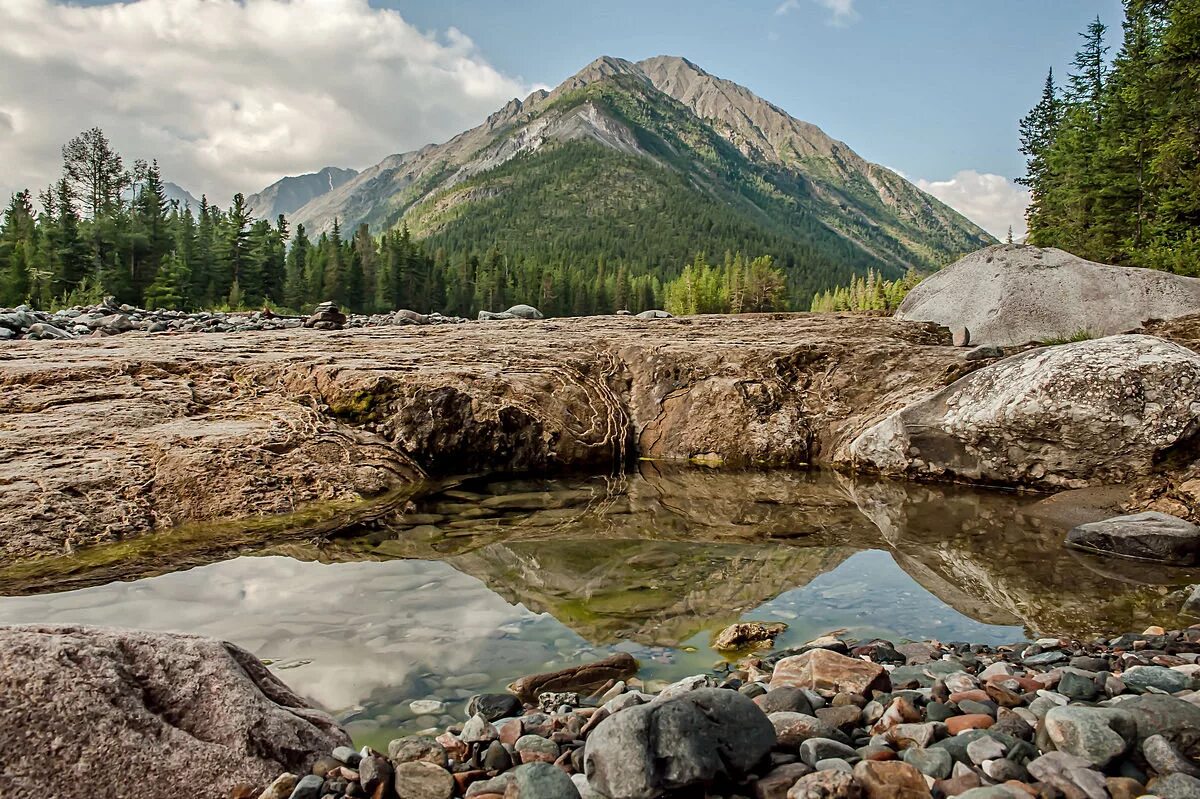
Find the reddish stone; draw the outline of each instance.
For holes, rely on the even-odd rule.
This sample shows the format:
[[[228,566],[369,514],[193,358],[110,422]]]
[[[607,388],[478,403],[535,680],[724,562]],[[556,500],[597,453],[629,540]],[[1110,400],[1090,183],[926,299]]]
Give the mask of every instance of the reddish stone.
[[[935,781],[933,788],[939,796],[954,797],[971,789],[981,787],[980,777],[974,772],[961,774],[957,777]]]
[[[966,700],[981,702],[985,702],[989,700],[989,696],[984,690],[978,689],[969,690],[950,693],[949,700],[956,703]]]
[[[469,751],[467,745],[456,736],[448,732],[445,732],[436,737],[436,741],[442,746],[448,757],[452,758],[460,762],[466,757]]]
[[[488,778],[488,772],[483,770],[471,770],[469,771],[452,773],[453,779],[457,788],[456,793],[463,794],[470,785],[474,782]]]
[[[878,664],[849,657],[825,649],[814,649],[800,655],[784,658],[775,665],[770,684],[771,689],[786,686],[807,688],[828,693],[847,692],[871,696],[874,690],[889,691],[891,686],[887,671]]]
[[[945,723],[948,731],[951,735],[956,735],[964,731],[974,729],[985,729],[991,727],[994,722],[993,718],[985,714],[965,714],[967,715],[954,716],[947,719]]]
[[[755,799],[786,799],[789,789],[802,777],[810,773],[813,770],[803,763],[792,763],[777,767],[755,782],[754,790]]]
[[[986,687],[986,695],[1000,706],[1008,708],[1018,707],[1024,703],[1024,699],[1021,695],[1002,684],[998,683],[989,683]]]
[[[923,775],[912,765],[899,761],[881,762],[863,760],[854,767],[853,775],[867,799],[931,799],[931,793]]]
[[[524,733],[522,721],[518,718],[507,721],[499,727],[498,732],[500,742],[509,745],[515,745],[516,742]]]

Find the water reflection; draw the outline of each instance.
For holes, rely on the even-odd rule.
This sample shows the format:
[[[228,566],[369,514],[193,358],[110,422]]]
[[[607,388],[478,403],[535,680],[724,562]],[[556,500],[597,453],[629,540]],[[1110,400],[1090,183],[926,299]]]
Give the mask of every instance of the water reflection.
[[[643,662],[645,678],[670,679],[709,668],[716,656],[706,648],[710,633],[739,618],[782,619],[791,625],[779,645],[799,643],[833,628],[849,628],[854,635],[1006,642],[1043,632],[1082,634],[1177,623],[1169,590],[1198,579],[1194,573],[1095,559],[1062,548],[1063,530],[1028,512],[1039,497],[958,488],[848,479],[835,473],[732,472],[645,464],[631,475],[557,480],[468,480],[437,496],[426,497],[369,535],[323,544],[288,544],[262,548],[254,555],[153,577],[60,593],[0,599],[0,623],[79,622],[194,632],[232,640],[269,659],[291,685],[344,718],[358,739],[381,746],[393,734],[447,721],[439,715],[415,718],[407,703],[422,697],[457,703],[476,691],[499,689],[516,674],[547,669],[618,650],[632,652]]]

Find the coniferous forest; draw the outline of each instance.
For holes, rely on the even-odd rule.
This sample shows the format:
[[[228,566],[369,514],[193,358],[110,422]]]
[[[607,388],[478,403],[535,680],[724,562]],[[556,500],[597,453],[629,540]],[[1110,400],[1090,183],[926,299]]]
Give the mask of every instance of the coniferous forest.
[[[1098,18],[1081,35],[1082,41],[1066,81],[1060,85],[1052,72],[1046,78],[1040,101],[1020,123],[1021,150],[1027,157],[1027,175],[1020,181],[1030,188],[1029,244],[1058,247],[1091,260],[1121,265],[1150,267],[1191,275],[1200,275],[1200,3],[1168,0],[1126,0],[1122,42],[1116,55],[1109,59],[1105,26]]]
[[[202,199],[197,209],[167,199],[157,162],[127,164],[100,129],[91,129],[63,147],[63,178],[34,198],[28,190],[12,197],[0,225],[0,306],[29,305],[50,308],[97,302],[105,296],[152,309],[271,308],[300,312],[330,298],[349,311],[370,313],[405,308],[469,316],[481,309],[503,309],[515,303],[532,303],[548,315],[580,315],[671,306],[681,313],[787,309],[786,278],[767,255],[753,259],[727,252],[722,267],[709,267],[701,254],[693,263],[668,270],[633,270],[625,265],[609,266],[602,254],[593,260],[543,259],[524,251],[512,256],[496,245],[479,252],[467,242],[451,251],[436,241],[429,247],[400,226],[377,236],[364,224],[345,232],[336,222],[331,231],[312,238],[301,225],[292,230],[283,215],[272,221],[255,219],[239,193],[225,209]]]

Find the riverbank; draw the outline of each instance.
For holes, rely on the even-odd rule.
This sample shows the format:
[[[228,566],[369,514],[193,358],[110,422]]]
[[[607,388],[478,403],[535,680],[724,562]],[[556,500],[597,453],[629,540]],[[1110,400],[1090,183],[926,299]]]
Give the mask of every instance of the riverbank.
[[[433,475],[619,468],[635,457],[792,467],[816,463],[889,471],[908,477],[1009,483],[1045,490],[1082,485],[1095,457],[1110,459],[1101,481],[1125,485],[1128,509],[1150,508],[1193,519],[1200,495],[1191,443],[1200,407],[1164,388],[1153,369],[1191,365],[1195,353],[1158,338],[1130,336],[1064,345],[1047,370],[1022,368],[1025,387],[1077,387],[1083,394],[1054,389],[1040,411],[1008,430],[1003,417],[947,420],[948,439],[916,458],[920,443],[909,432],[902,452],[880,431],[928,421],[958,378],[1005,365],[1000,353],[952,348],[946,330],[933,325],[847,315],[755,315],[651,320],[617,317],[362,329],[161,335],[131,333],[99,340],[9,342],[0,355],[0,441],[16,456],[0,461],[0,551],[9,562],[29,561],[193,524],[264,518],[382,497]],[[1146,385],[1155,413],[1141,413],[1117,387]],[[1077,361],[1097,367],[1082,384],[1062,380]],[[976,438],[994,440],[998,424],[1007,445],[994,453]]]
[[[1200,625],[1171,633],[1157,628],[1110,638],[1079,641],[1053,637],[993,646],[931,641],[911,643],[824,636],[798,648],[746,655],[666,686],[638,679],[639,663],[626,653],[552,673],[519,676],[505,693],[475,695],[468,700],[425,698],[418,703],[460,714],[461,722],[391,741],[386,750],[356,749],[326,715],[308,706],[241,649],[208,639],[80,627],[0,627],[0,675],[31,674],[37,678],[0,693],[0,719],[17,720],[37,709],[39,721],[0,727],[6,762],[0,781],[18,795],[150,797],[172,794],[272,799],[373,796],[377,799],[476,797],[651,799],[660,796],[736,796],[772,799],[922,797],[1136,797],[1148,791],[1165,799],[1193,797],[1200,786]],[[83,705],[96,723],[140,731],[127,737],[95,736],[77,722]],[[144,749],[142,741],[166,735],[170,756]]]
[[[1165,799],[1194,797],[1200,788],[1200,626],[1167,633],[1160,628],[1088,642],[1049,638],[1003,646],[844,640],[830,635],[797,649],[744,658],[710,673],[655,688],[636,679],[636,663],[626,655],[554,673],[516,679],[507,694],[476,695],[466,705],[463,723],[392,741],[385,752],[342,748],[322,755],[307,773],[284,774],[260,796],[320,797],[324,796],[479,797],[647,799],[664,795],[752,796],[761,799],[940,797],[1135,797],[1150,792]]]

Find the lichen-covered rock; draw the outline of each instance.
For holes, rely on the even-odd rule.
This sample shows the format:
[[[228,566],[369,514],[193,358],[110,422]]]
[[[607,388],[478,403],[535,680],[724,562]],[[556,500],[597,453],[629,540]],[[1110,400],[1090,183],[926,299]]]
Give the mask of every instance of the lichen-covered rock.
[[[268,671],[253,655],[231,644],[203,637],[88,627],[47,625],[0,628],[0,749],[4,760],[1,781],[8,795],[88,799],[98,796],[154,799],[166,796],[229,797],[237,784],[267,786],[283,772],[306,773],[317,757],[351,741],[331,717],[307,704]]]
[[[1126,335],[1028,351],[973,372],[929,398],[893,414],[858,437],[849,448],[853,463],[887,473],[952,477],[983,481],[1067,487],[1122,481],[1147,474],[1160,457],[1195,434],[1200,421],[1200,355],[1152,336]]]
[[[925,279],[908,294],[896,313],[898,319],[928,321],[969,330],[971,343],[1004,346],[1069,337],[1083,330],[1096,337],[1137,330],[1146,320],[1175,318],[1200,312],[1200,280],[1149,269],[1115,267],[1088,261],[1061,250],[1018,245],[997,245],[971,254]]]

